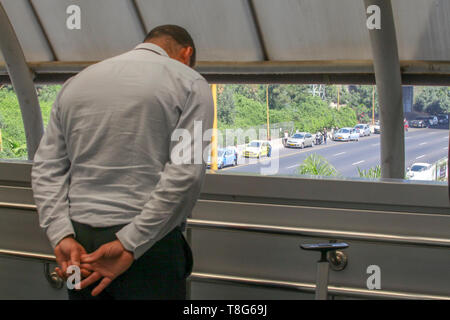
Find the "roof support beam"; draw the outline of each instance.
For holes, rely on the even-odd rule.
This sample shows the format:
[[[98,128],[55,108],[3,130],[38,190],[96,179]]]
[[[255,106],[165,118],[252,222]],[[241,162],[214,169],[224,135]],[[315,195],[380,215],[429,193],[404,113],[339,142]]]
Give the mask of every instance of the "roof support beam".
[[[52,59],[53,61],[57,61],[59,60],[57,55],[45,29],[40,18],[34,5],[32,1],[30,0],[29,0],[28,4],[32,12],[34,17],[36,20],[46,41],[46,43],[52,55]]]
[[[247,0],[248,5],[252,18],[252,20],[256,30],[257,36],[261,49],[264,61],[269,61],[270,59],[266,45],[262,31],[258,17],[253,0]]]
[[[0,48],[6,63],[6,67],[18,99],[21,111],[25,130],[28,152],[28,159],[32,160],[42,137],[44,131],[41,111],[33,81],[33,75],[28,67],[21,47],[14,30],[7,15],[0,1]]]
[[[142,14],[136,1],[137,0],[130,0],[133,8],[138,20],[139,24],[141,30],[143,35],[142,40],[143,41],[146,36],[148,32],[147,33],[145,22],[143,18]]]
[[[381,172],[382,178],[391,178],[404,179],[405,172],[404,120],[402,94],[402,83],[395,27],[392,6],[390,0],[364,0],[366,10],[370,6],[375,5],[380,9],[381,21],[381,29],[369,29],[376,82],[379,100],[381,135],[381,153],[380,157],[381,163]]]
[[[368,60],[351,60],[341,61],[273,61],[247,62],[227,61],[213,62],[201,61],[197,63],[196,70],[210,81],[217,83],[258,83],[271,84],[275,83],[318,84],[375,84],[373,62]],[[400,65],[402,72],[402,84],[407,85],[429,85],[450,86],[450,62],[416,61],[401,61]],[[61,83],[97,61],[86,61],[66,62],[58,61],[56,62],[31,62],[27,64],[34,73],[35,77],[35,83]],[[5,65],[0,63],[0,83],[11,83]]]

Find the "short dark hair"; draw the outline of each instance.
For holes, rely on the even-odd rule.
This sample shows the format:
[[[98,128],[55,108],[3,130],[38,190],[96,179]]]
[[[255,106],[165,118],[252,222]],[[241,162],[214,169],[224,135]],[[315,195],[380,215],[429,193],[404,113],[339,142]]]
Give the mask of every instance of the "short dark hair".
[[[193,67],[196,62],[196,50],[193,39],[187,31],[187,30],[179,26],[175,25],[162,25],[157,27],[156,27],[150,31],[144,40],[144,42],[162,36],[169,36],[173,38],[178,44],[184,47],[189,46],[193,48],[193,52],[190,61],[190,66]]]

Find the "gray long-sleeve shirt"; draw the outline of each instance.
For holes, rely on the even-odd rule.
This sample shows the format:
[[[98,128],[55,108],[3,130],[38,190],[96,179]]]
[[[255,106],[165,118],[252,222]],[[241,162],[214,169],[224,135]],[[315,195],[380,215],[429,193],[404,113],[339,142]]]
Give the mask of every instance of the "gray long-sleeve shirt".
[[[45,230],[53,248],[64,237],[75,233],[70,220],[98,227],[126,224],[116,235],[126,249],[132,251],[136,259],[176,226],[183,226],[198,197],[205,172],[204,157],[200,154],[209,142],[213,116],[213,103],[210,89],[204,78],[194,70],[169,57],[163,49],[154,44],[142,43],[133,50],[90,66],[66,82],[59,93],[51,112],[49,122],[34,158],[32,173],[32,186],[41,226]],[[185,130],[192,139],[188,144],[184,139],[181,149],[178,141],[172,141],[172,133]],[[177,157],[180,150],[184,151],[182,164]]]

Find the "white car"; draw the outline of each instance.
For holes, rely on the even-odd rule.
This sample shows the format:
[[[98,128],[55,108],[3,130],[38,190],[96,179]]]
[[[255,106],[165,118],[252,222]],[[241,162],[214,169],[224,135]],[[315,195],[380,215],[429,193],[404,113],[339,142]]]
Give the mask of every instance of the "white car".
[[[435,179],[434,178],[433,165],[428,163],[414,163],[411,167],[407,169],[406,177],[410,180],[426,180],[430,181]]]
[[[359,141],[359,133],[353,128],[340,128],[334,135],[334,141]]]
[[[287,140],[285,148],[286,147],[298,147],[303,148],[307,146],[313,147],[314,138],[311,133],[305,132],[298,132],[300,133],[296,133]]]
[[[359,133],[360,137],[369,136],[371,135],[371,131],[369,125],[365,124],[358,124],[353,128],[360,132]]]

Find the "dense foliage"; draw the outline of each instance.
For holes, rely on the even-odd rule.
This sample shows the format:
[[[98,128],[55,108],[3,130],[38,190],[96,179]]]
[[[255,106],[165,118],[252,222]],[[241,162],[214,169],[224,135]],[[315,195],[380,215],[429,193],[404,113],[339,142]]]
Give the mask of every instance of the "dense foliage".
[[[247,128],[264,126],[267,122],[267,103],[266,99],[268,90],[269,123],[274,124],[294,122],[292,129],[303,131],[314,132],[325,128],[353,126],[358,122],[355,111],[351,108],[344,106],[338,109],[330,107],[330,102],[336,99],[337,90],[332,90],[333,86],[325,89],[326,94],[321,96],[313,94],[311,86],[305,85],[271,85],[267,86],[263,85],[220,85],[218,92],[218,123],[219,129],[228,128]],[[276,127],[286,129],[281,126]]]
[[[420,88],[420,92],[417,96],[413,107],[415,111],[420,112],[425,112],[429,114],[435,115],[442,114],[446,114],[450,113],[450,87],[423,87],[425,88]]]
[[[2,139],[2,151],[0,151],[0,159],[6,159],[10,158],[19,159],[27,159],[27,153],[25,133],[23,125],[22,115],[15,92],[11,86],[5,86],[0,89],[0,127]],[[52,105],[61,86],[43,86],[37,87],[37,91],[43,116],[44,126],[47,124]]]

